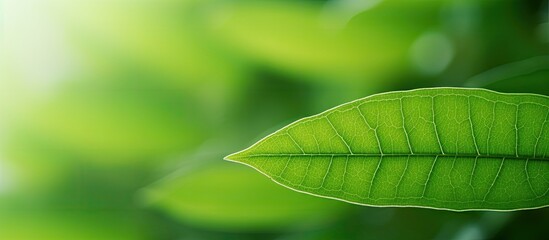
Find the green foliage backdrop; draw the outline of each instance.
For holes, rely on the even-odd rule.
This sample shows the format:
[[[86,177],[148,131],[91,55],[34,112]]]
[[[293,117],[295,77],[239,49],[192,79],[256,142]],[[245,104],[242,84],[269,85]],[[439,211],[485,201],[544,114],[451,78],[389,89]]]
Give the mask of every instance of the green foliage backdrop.
[[[293,192],[272,182],[254,170],[221,160],[224,156],[246,147],[297,119],[313,115],[337,105],[377,93],[426,87],[454,87],[473,86],[508,92],[548,94],[549,25],[547,1],[493,0],[470,1],[438,0],[411,1],[293,0],[78,0],[1,0],[0,9],[0,239],[381,239],[446,239],[542,237],[548,235],[543,223],[549,221],[548,209],[507,213],[470,212],[456,213],[426,209],[361,207]]]

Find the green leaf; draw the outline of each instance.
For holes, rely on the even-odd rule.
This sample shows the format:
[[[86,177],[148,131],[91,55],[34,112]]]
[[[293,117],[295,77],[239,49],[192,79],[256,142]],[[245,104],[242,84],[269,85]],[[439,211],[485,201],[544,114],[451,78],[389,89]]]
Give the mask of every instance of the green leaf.
[[[408,206],[452,210],[512,210],[543,207],[549,205],[549,99],[543,96],[528,94],[504,94],[480,89],[435,88],[378,94],[341,105],[317,115],[299,120],[270,135],[249,148],[225,158],[251,166],[280,184],[294,190],[318,196],[369,206]]]
[[[237,167],[231,164],[218,163],[199,168],[192,168],[179,176],[170,178],[166,181],[162,181],[146,189],[144,199],[146,203],[162,210],[187,224],[210,229],[238,231],[247,231],[292,229],[322,225],[339,218],[350,212],[349,205],[292,192],[272,183],[253,170]]]
[[[329,81],[336,78],[340,82],[346,79],[348,84],[358,77],[370,76],[367,81],[358,81],[362,84],[378,85],[383,82],[375,80],[374,76],[392,74],[394,69],[406,66],[410,46],[421,33],[431,28],[438,18],[440,8],[443,2],[433,1],[422,3],[405,4],[401,1],[383,1],[374,7],[354,17],[350,20],[335,9],[326,6],[322,1],[231,1],[206,11],[205,18],[210,22],[212,35],[221,40],[229,48],[262,63],[281,70],[307,76],[314,76],[315,81]],[[222,15],[224,20],[219,20]]]

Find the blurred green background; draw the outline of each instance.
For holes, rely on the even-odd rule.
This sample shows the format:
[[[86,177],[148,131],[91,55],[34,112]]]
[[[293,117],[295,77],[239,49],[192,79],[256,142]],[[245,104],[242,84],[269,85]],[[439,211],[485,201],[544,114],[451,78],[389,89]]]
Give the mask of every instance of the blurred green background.
[[[425,87],[448,86],[482,87],[505,92],[529,92],[549,95],[549,2],[537,0],[168,0],[0,0],[0,239],[434,239],[512,239],[545,238],[549,233],[549,209],[514,212],[471,212],[459,213],[425,209],[361,207],[293,192],[277,185],[251,168],[223,161],[225,155],[247,147],[267,134],[293,121],[345,102],[379,92]]]

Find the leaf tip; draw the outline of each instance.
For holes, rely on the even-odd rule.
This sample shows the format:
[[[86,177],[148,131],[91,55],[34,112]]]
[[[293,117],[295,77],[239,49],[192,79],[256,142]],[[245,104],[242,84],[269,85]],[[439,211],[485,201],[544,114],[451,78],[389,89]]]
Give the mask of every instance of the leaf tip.
[[[239,155],[239,152],[235,153],[233,153],[228,155],[223,158],[223,160],[228,161],[235,162],[239,161],[237,159]]]

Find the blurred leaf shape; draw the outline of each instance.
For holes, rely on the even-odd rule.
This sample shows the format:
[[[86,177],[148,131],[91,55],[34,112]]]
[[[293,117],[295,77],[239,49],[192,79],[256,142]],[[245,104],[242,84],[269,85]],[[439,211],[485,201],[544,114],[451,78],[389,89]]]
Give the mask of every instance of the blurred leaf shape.
[[[520,92],[535,93],[549,95],[549,87],[546,80],[549,79],[549,56],[539,56],[511,63],[510,63],[496,67],[473,77],[465,83],[465,86],[470,87],[480,87],[487,88],[498,91],[509,92]]]
[[[325,78],[329,76],[339,76],[338,81],[348,78],[354,80],[368,76],[387,74],[407,64],[407,55],[411,44],[422,32],[432,27],[438,16],[438,11],[442,1],[424,1],[411,4],[389,0],[380,3],[355,17],[345,26],[332,26],[338,23],[339,11],[332,11],[320,2],[272,1],[235,1],[212,8],[206,16],[210,22],[212,34],[232,48],[256,60],[293,72]],[[368,80],[360,83],[367,84]]]
[[[317,198],[289,191],[280,186],[273,184],[256,172],[249,169],[245,169],[222,163],[218,163],[189,171],[177,177],[162,181],[150,187],[145,190],[144,198],[147,203],[160,209],[186,223],[203,228],[231,231],[247,231],[295,229],[302,227],[318,226],[334,220],[349,211],[349,206],[340,202]]]
[[[320,114],[299,120],[270,135],[247,149],[229,156],[225,159],[249,165],[268,176],[276,182],[293,190],[367,206],[409,206],[461,211],[466,210],[513,210],[544,207],[549,204],[549,109],[549,98],[540,95],[524,94],[505,94],[479,89],[435,88],[378,94],[335,107]]]
[[[58,157],[68,154],[73,154],[87,160],[92,160],[110,164],[157,160],[165,156],[183,151],[197,145],[206,133],[205,120],[200,120],[199,111],[194,111],[193,101],[181,95],[176,90],[158,87],[146,80],[140,81],[139,77],[135,75],[130,83],[116,82],[79,81],[59,92],[56,97],[30,109],[15,117],[11,126],[12,130],[10,134],[14,137],[25,137],[19,142],[25,145],[29,142],[43,142],[39,145],[47,146],[52,149],[57,149]],[[13,145],[14,150],[21,149],[21,145]],[[34,144],[33,150],[41,146]]]
[[[134,2],[119,0],[97,5],[96,1],[62,1],[53,8],[60,23],[66,31],[74,52],[78,53],[84,63],[84,71],[110,73],[128,65],[158,74],[158,84],[178,89],[197,99],[215,114],[226,109],[226,104],[242,90],[246,80],[242,75],[242,64],[238,56],[230,55],[207,36],[198,18],[200,6],[210,1],[176,1],[169,0],[155,1],[149,0]]]

